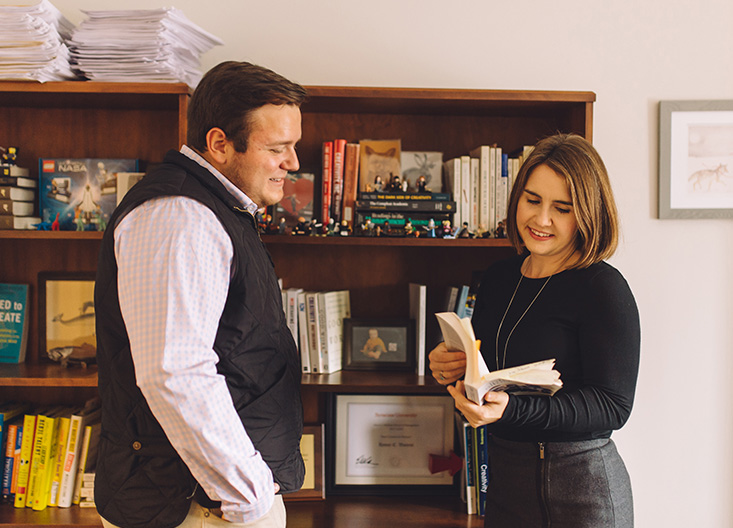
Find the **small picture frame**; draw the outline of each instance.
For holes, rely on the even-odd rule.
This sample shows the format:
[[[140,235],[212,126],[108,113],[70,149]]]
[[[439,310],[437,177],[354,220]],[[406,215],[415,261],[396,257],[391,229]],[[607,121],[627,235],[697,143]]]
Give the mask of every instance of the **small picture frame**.
[[[415,322],[411,319],[390,320],[386,319],[365,319],[345,318],[344,323],[344,353],[343,370],[388,370],[409,371],[415,369]]]
[[[326,496],[325,491],[325,427],[323,423],[314,425],[304,425],[300,446],[305,466],[305,479],[302,488],[296,492],[282,495],[285,501],[305,501],[324,500]]]
[[[733,100],[712,100],[708,101],[661,101],[659,107],[659,219],[706,218],[733,218]]]
[[[40,352],[42,357],[46,357],[63,365],[80,364],[85,365],[96,362],[96,337],[94,295],[95,272],[40,272],[39,277],[39,305]]]

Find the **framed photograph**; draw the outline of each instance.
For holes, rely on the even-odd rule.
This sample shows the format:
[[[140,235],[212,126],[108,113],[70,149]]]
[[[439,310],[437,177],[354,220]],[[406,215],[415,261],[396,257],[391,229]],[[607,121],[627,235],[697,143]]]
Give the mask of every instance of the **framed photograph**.
[[[319,500],[325,499],[325,451],[324,424],[317,425],[305,425],[303,431],[300,446],[305,465],[305,481],[300,491],[283,495],[284,501],[296,501]]]
[[[331,441],[329,465],[329,490],[335,494],[364,493],[404,494],[446,491],[453,483],[453,477],[446,471],[432,474],[429,469],[430,455],[448,456],[454,447],[454,404],[451,396],[431,395],[374,395],[335,394],[330,409],[328,429]]]
[[[382,320],[345,318],[344,323],[344,353],[343,370],[413,370],[415,365],[414,320],[409,319],[401,320]]]
[[[65,365],[76,363],[93,363],[96,359],[96,340],[94,294],[95,272],[40,272],[39,277],[39,308],[40,354]]]
[[[678,218],[733,218],[733,100],[712,101],[660,101],[659,166],[659,218],[665,219]]]

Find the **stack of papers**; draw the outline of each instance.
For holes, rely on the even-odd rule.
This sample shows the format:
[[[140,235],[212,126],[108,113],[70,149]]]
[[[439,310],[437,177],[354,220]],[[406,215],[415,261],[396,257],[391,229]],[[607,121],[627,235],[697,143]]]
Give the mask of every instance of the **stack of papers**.
[[[69,51],[64,41],[70,36],[73,26],[48,0],[43,0],[37,4],[28,6],[0,6],[0,79],[12,79],[44,81],[66,80],[76,78],[69,64]]]
[[[165,82],[184,82],[194,88],[201,78],[199,56],[217,45],[223,45],[222,41],[189,21],[182,12],[173,7],[148,10],[123,10],[83,11],[88,18],[75,29],[69,43],[72,66],[79,74],[91,80],[115,82],[128,81]]]

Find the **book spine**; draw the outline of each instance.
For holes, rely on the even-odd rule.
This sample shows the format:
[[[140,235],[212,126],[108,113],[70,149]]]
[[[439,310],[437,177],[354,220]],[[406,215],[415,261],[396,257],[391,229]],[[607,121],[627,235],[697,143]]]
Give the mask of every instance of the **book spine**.
[[[342,209],[344,182],[344,162],[346,143],[346,139],[335,139],[333,142],[333,172],[331,216],[338,225],[342,216]]]
[[[342,221],[346,221],[349,226],[353,228],[355,217],[355,203],[358,191],[358,179],[359,161],[360,145],[357,143],[347,143],[345,151],[344,172],[344,185],[342,215]]]
[[[415,319],[416,339],[416,348],[417,358],[416,373],[420,376],[424,376],[426,369],[426,343],[427,293],[427,286],[422,284],[410,283],[408,287],[409,289],[409,304],[410,318]]]
[[[363,200],[384,201],[382,200],[393,201],[397,200],[402,201],[415,201],[419,202],[428,201],[446,201],[457,200],[448,193],[394,193],[372,192],[358,192],[358,200]]]
[[[357,220],[360,226],[369,219],[376,224],[383,224],[387,220],[391,226],[404,226],[409,219],[414,227],[421,226],[427,226],[430,219],[434,220],[435,224],[439,225],[442,220],[451,220],[452,213],[433,213],[386,211],[371,211],[367,212],[357,211]]]
[[[13,463],[13,469],[11,481],[11,493],[12,499],[8,503],[13,503],[16,492],[20,462],[20,457],[23,435],[23,425],[18,423],[17,429],[17,433],[14,452]]]
[[[323,292],[319,292],[317,302],[317,313],[320,349],[320,354],[322,363],[320,372],[327,373],[329,372],[329,357],[326,308],[327,298]]]
[[[317,292],[310,292],[306,294],[309,335],[309,344],[311,367],[311,373],[321,373],[323,370],[323,359],[321,354],[320,337],[320,332],[318,324],[318,297]]]
[[[469,423],[465,422],[463,423],[464,433],[463,431],[464,446],[464,459],[466,475],[466,491],[467,513],[472,515],[478,513],[477,502],[476,473],[476,461],[475,456],[476,452],[474,448],[475,435],[474,430]]]
[[[23,437],[19,461],[17,487],[14,502],[14,506],[18,508],[26,507],[26,503],[30,470],[33,453],[36,415],[26,415],[24,419],[23,428]]]
[[[325,141],[322,146],[322,192],[321,215],[321,222],[325,227],[330,219],[331,197],[332,171],[333,141]]]
[[[36,493],[38,493],[40,487],[39,478],[39,473],[42,462],[43,448],[45,437],[45,432],[47,428],[47,418],[43,415],[38,415],[35,422],[35,427],[31,461],[26,496],[26,507],[32,508]]]
[[[476,435],[477,443],[476,447],[477,457],[477,471],[478,479],[476,483],[478,491],[477,498],[479,516],[485,516],[486,496],[489,478],[488,457],[488,437],[487,426],[483,425],[476,429]]]
[[[55,440],[56,430],[56,418],[47,417],[41,447],[41,460],[38,466],[38,474],[36,488],[34,492],[32,510],[40,511],[46,508],[48,504],[48,498],[54,464],[53,453],[53,444]]]
[[[70,426],[70,418],[65,416],[57,420],[57,429],[55,445],[53,470],[51,484],[49,489],[48,506],[56,506],[58,500],[60,484],[63,473],[63,469],[66,445]]]
[[[6,442],[5,447],[3,465],[2,488],[2,499],[4,503],[10,501],[12,497],[12,480],[14,461],[15,446],[16,442],[18,426],[17,424],[8,424],[7,429]]]
[[[306,373],[310,373],[311,369],[309,347],[308,320],[306,306],[306,292],[299,292],[298,297],[298,322],[299,344],[299,348],[301,359],[302,372]]]
[[[67,507],[71,506],[76,472],[81,444],[80,440],[82,432],[82,417],[77,415],[73,415],[70,419],[69,432],[65,452],[64,464],[57,503],[58,507]]]
[[[472,232],[477,232],[479,224],[480,190],[479,160],[475,158],[470,158],[470,183],[471,197],[470,201],[471,205],[471,214],[469,223],[469,227]]]
[[[72,500],[72,504],[79,504],[81,496],[81,489],[83,477],[86,467],[92,433],[93,425],[84,426],[81,449],[75,478],[73,495]]]
[[[375,210],[406,211],[425,212],[438,212],[455,213],[457,204],[453,201],[443,200],[417,200],[413,201],[409,200],[364,200],[360,199],[355,202],[356,211]]]

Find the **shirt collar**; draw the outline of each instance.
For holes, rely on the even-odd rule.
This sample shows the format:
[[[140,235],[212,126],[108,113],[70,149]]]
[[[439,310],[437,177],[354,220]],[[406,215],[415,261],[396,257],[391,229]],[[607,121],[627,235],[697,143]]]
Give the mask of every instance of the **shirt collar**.
[[[229,193],[233,195],[246,211],[255,216],[259,208],[248,196],[237,187],[225,176],[195,151],[186,145],[183,145],[180,150],[181,153],[197,163],[201,166],[206,169],[222,183]]]

